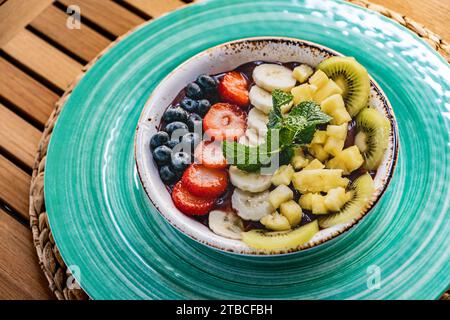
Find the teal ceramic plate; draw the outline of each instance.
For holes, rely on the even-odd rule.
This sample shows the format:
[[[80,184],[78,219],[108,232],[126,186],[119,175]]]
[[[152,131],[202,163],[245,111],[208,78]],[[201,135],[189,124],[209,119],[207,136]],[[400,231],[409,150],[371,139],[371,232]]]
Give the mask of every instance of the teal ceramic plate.
[[[217,0],[193,5],[165,16],[136,30],[109,51],[91,68],[72,93],[59,118],[53,133],[47,159],[45,181],[45,198],[53,235],[67,265],[73,270],[83,289],[94,299],[157,299],[204,298],[363,299],[438,298],[450,285],[450,236],[449,232],[450,176],[450,69],[447,63],[424,42],[404,28],[377,14],[340,1],[290,0],[267,1]],[[329,47],[346,55],[353,56],[365,66],[387,95],[397,116],[400,139],[399,161],[392,182],[376,208],[352,230],[316,248],[283,257],[246,257],[219,252],[192,241],[168,225],[149,202],[140,185],[133,158],[133,142],[136,125],[143,106],[154,88],[175,67],[198,52],[227,41],[255,36],[283,36],[304,39]]]

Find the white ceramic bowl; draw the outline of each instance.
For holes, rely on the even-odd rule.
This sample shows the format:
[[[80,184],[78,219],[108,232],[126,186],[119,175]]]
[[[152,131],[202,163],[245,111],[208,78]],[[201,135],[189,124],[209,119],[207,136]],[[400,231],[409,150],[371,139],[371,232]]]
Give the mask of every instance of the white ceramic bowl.
[[[151,95],[142,112],[137,128],[135,140],[135,156],[138,172],[144,189],[151,201],[168,222],[183,233],[201,243],[220,250],[241,254],[260,254],[273,255],[274,253],[262,252],[251,248],[241,241],[229,239],[215,234],[207,227],[179,211],[174,205],[170,195],[159,176],[158,169],[152,158],[149,146],[150,139],[157,130],[163,113],[179,92],[189,83],[193,81],[201,74],[216,74],[234,69],[242,64],[256,60],[306,63],[315,67],[324,59],[340,54],[328,48],[309,42],[297,39],[276,37],[258,37],[238,40],[222,44],[204,51],[186,61],[164,78]],[[388,147],[374,180],[376,190],[373,196],[372,205],[366,210],[365,214],[372,208],[382,195],[390,181],[395,165],[398,151],[397,144],[398,139],[394,114],[390,104],[379,86],[371,78],[371,105],[381,111],[390,119],[392,129]],[[298,251],[315,246],[333,238],[346,231],[357,223],[359,219],[323,230],[318,233],[308,242],[294,251]]]

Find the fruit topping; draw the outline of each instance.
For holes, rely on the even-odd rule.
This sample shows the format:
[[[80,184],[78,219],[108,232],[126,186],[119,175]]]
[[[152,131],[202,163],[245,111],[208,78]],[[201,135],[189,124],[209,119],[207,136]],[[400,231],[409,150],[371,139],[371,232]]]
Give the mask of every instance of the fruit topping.
[[[272,252],[273,253],[291,251],[296,249],[310,240],[319,230],[317,221],[314,221],[292,230],[286,231],[277,231],[279,232],[260,230],[257,229],[242,233],[242,240],[249,246],[253,248]]]
[[[285,202],[280,205],[280,213],[287,218],[291,227],[293,227],[297,225],[301,222],[302,216],[302,209],[298,203],[293,200],[292,200]]]
[[[269,201],[269,191],[267,190],[263,192],[257,193],[252,193],[235,188],[231,198],[232,207],[241,218],[245,220],[258,221],[265,216],[270,214],[275,210],[272,206]]]
[[[194,195],[212,198],[217,197],[225,191],[227,187],[228,183],[228,176],[227,171],[218,169],[208,168],[204,166],[196,164],[192,164],[184,173],[182,179],[183,183],[190,193]]]
[[[343,150],[334,157],[327,162],[327,167],[333,169],[339,169],[343,170],[343,175],[347,175],[362,166],[364,160],[357,146],[352,146]]]
[[[199,100],[198,103],[197,111],[200,116],[202,116],[206,115],[208,111],[209,111],[211,107],[211,102],[210,104],[209,100],[203,99],[201,100]]]
[[[154,159],[157,164],[160,165],[168,164],[170,162],[172,151],[170,148],[164,145],[163,145],[154,149],[152,153]]]
[[[263,89],[267,91],[271,92],[277,89],[281,90],[285,92],[289,92],[294,87],[296,83],[296,79],[293,77],[292,72],[289,68],[276,64],[267,64],[262,64],[256,67],[253,72],[253,79],[258,86]]]
[[[280,185],[270,192],[269,197],[269,201],[273,208],[275,209],[279,208],[281,204],[288,201],[293,199],[294,195],[292,190],[287,186],[285,185]]]
[[[217,88],[218,83],[217,82],[214,78],[208,75],[200,75],[195,82],[196,82],[205,93],[210,94],[214,92]]]
[[[188,132],[189,132],[188,126],[184,123],[182,122],[176,121],[174,122],[168,123],[165,128],[165,130],[169,135],[172,139],[181,139],[182,136]]]
[[[271,230],[278,231],[282,231],[289,230],[291,227],[289,221],[286,217],[282,215],[277,212],[275,212],[271,214],[263,217],[260,221],[265,227]]]
[[[238,239],[238,240],[242,238],[241,234],[244,230],[244,226],[243,222],[240,217],[235,214],[233,211],[214,210],[209,213],[209,217],[208,222],[210,229],[215,233],[224,237],[232,239]]]
[[[327,76],[339,84],[346,107],[351,116],[356,116],[361,109],[367,106],[370,92],[370,80],[366,69],[353,58],[349,57],[332,57],[325,60],[319,64],[318,69],[322,70]]]
[[[307,81],[310,76],[314,73],[314,71],[310,66],[305,64],[302,64],[293,69],[293,76],[298,82],[303,83]]]
[[[236,71],[231,71],[233,72],[226,73],[220,81],[219,83],[218,90],[220,97],[224,100],[230,103],[237,105],[241,107],[246,107],[249,103],[248,82],[244,75]]]
[[[163,115],[163,120],[167,123],[175,122],[177,121],[182,122],[186,122],[188,116],[186,111],[183,108],[179,107],[169,107],[165,112]]]
[[[185,110],[189,112],[197,112],[198,104],[199,103],[195,100],[189,98],[185,98],[180,102],[180,106]]]
[[[227,161],[223,155],[222,148],[221,144],[217,142],[202,141],[197,147],[194,154],[196,161],[206,167],[211,168],[215,168],[222,169],[227,167]]]
[[[280,167],[277,169],[272,177],[271,181],[273,185],[277,186],[282,185],[288,185],[291,183],[292,177],[295,172],[291,164],[288,165],[284,165]]]
[[[260,173],[256,172],[247,172],[239,169],[235,166],[230,166],[229,171],[230,178],[230,182],[236,187],[243,190],[255,193],[264,191],[268,189],[271,185],[271,181],[272,175],[264,175]]]
[[[385,151],[388,146],[390,130],[390,122],[384,115],[375,109],[371,108],[364,108],[358,115],[356,119],[357,127],[356,126],[357,133],[355,137],[355,143],[364,158],[364,167],[369,170],[374,170],[379,166],[383,157]]]
[[[187,152],[191,155],[193,154],[195,149],[200,142],[201,142],[201,138],[198,134],[193,132],[189,132],[189,133],[184,134],[181,139],[181,142],[183,150]]]
[[[344,100],[340,94],[334,94],[322,101],[321,106],[321,110],[333,118],[330,124],[340,125],[348,122],[352,120],[350,115],[345,107]]]
[[[302,193],[313,192],[326,192],[333,188],[340,187],[344,187],[344,188],[348,185],[349,181],[348,179],[342,177],[342,170],[336,169],[316,169],[312,170],[303,170],[294,174],[292,180],[294,187]]]
[[[362,216],[363,212],[367,210],[371,203],[375,189],[373,181],[369,174],[364,174],[358,178],[351,184],[350,189],[351,197],[339,211],[339,212],[329,215],[319,219],[319,225],[323,228],[327,228],[344,223],[349,222]]]
[[[214,205],[215,199],[196,196],[189,192],[187,188],[186,188],[181,180],[174,187],[172,194],[172,199],[176,207],[182,212],[188,215],[204,215],[211,211]]]
[[[272,97],[271,93],[261,88],[256,85],[254,85],[250,90],[249,94],[249,98],[252,105],[259,110],[265,114],[270,114],[268,113],[272,110],[273,104]]]
[[[188,98],[195,99],[201,99],[203,96],[203,92],[200,86],[196,83],[191,83],[187,85],[186,90],[186,95]]]
[[[154,150],[155,148],[165,144],[169,141],[169,136],[166,132],[162,131],[159,131],[153,135],[150,141],[150,146],[151,150]]]
[[[246,127],[246,115],[240,108],[235,105],[224,103],[218,103],[213,105],[203,119],[203,128],[206,134],[218,141],[227,140],[235,140],[244,135]]]
[[[178,177],[176,173],[173,171],[169,165],[164,165],[159,169],[159,173],[161,178],[163,182],[170,184],[174,182],[177,178]]]
[[[185,152],[177,152],[173,154],[172,155],[171,163],[171,167],[175,172],[180,173],[182,173],[188,168],[191,163],[191,155]]]
[[[202,130],[202,119],[198,114],[194,113],[190,115],[189,116],[186,123],[187,123],[188,129],[192,132],[201,132]]]

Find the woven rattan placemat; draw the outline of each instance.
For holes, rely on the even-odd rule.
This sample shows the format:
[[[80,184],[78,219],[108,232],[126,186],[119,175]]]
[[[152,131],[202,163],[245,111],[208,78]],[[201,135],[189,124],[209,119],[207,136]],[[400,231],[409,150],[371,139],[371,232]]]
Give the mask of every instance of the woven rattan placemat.
[[[108,50],[134,29],[120,37],[83,68],[82,72],[73,82],[56,104],[55,108],[47,122],[39,144],[37,153],[35,159],[30,190],[30,203],[29,210],[30,222],[34,245],[36,249],[40,265],[49,283],[49,287],[58,299],[65,300],[81,300],[89,298],[83,290],[77,285],[65,264],[54,241],[49,225],[45,206],[44,193],[44,173],[47,150],[50,139],[54,126],[64,104],[77,84],[91,66]],[[439,36],[435,34],[413,20],[396,12],[390,10],[382,6],[377,5],[361,0],[347,0],[347,1],[375,11],[391,19],[413,31],[427,42],[450,63],[450,44],[445,41]],[[448,290],[440,299],[449,300],[450,295]]]

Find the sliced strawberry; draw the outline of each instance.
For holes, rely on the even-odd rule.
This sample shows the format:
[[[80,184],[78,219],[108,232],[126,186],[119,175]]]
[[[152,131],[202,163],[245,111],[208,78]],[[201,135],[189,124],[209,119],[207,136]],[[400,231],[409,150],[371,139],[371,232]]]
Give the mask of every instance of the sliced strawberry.
[[[219,169],[208,168],[202,165],[193,164],[183,173],[182,180],[183,184],[190,193],[194,195],[206,198],[214,198],[222,194],[226,190],[228,183],[228,176],[227,171]]]
[[[249,93],[248,89],[249,85],[247,80],[244,75],[237,71],[233,71],[225,74],[223,78],[219,81],[218,91],[221,98],[230,103],[236,104],[241,107],[246,107],[249,103]]]
[[[246,124],[246,115],[238,106],[226,103],[218,103],[213,105],[203,119],[203,128],[206,134],[213,138],[213,140],[221,141],[226,140],[236,140],[240,137],[245,134]]]
[[[223,154],[221,145],[219,142],[203,141],[196,147],[194,154],[196,160],[205,167],[212,168],[222,169],[227,167],[227,162]]]
[[[194,195],[190,193],[180,180],[174,187],[172,194],[172,199],[176,207],[182,212],[188,215],[204,215],[210,212],[214,206],[215,200],[214,198],[209,198],[199,197]]]

